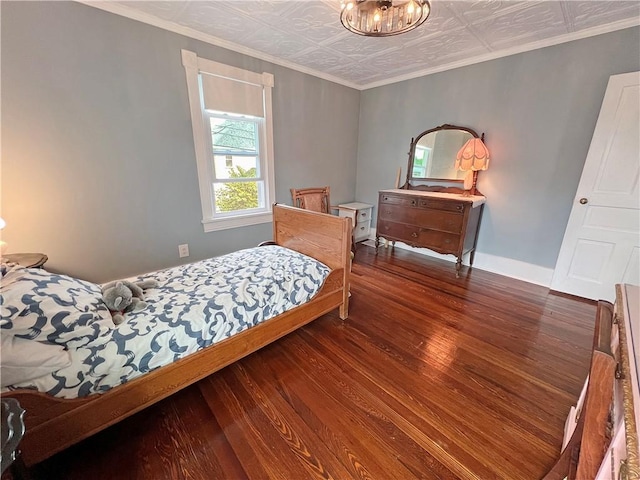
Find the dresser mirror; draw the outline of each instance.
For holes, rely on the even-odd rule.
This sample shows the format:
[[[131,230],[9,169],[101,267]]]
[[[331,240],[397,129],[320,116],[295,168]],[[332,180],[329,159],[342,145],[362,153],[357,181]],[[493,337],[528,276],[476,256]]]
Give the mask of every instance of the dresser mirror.
[[[415,186],[412,182],[449,182],[462,183],[466,173],[455,168],[456,155],[469,139],[479,136],[473,129],[448,124],[424,131],[411,141],[407,173],[407,181],[404,188],[411,188]]]

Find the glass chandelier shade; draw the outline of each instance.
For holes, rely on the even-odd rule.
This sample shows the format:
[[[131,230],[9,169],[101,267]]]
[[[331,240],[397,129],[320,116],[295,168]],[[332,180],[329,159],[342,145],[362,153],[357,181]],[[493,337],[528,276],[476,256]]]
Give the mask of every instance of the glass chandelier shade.
[[[487,170],[489,165],[489,152],[481,138],[470,138],[459,151],[456,157],[455,166],[456,170],[469,171]]]
[[[360,35],[381,37],[395,35],[410,31],[422,24],[428,17],[431,10],[429,0],[341,0],[341,23],[350,31]]]

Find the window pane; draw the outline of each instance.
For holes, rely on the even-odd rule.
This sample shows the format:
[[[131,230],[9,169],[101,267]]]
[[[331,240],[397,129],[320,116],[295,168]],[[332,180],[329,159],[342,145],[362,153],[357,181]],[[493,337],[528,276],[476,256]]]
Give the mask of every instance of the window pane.
[[[259,178],[258,168],[259,164],[258,157],[252,156],[224,155],[214,155],[215,178],[219,180],[234,178]]]
[[[264,208],[264,205],[262,193],[264,188],[263,182],[257,181],[249,182],[215,183],[214,185],[216,213],[221,213],[254,209],[259,208]]]
[[[238,119],[232,119],[210,118],[212,139],[212,143],[214,151],[218,150],[246,152],[249,153],[257,153],[257,124],[253,121],[246,121]]]

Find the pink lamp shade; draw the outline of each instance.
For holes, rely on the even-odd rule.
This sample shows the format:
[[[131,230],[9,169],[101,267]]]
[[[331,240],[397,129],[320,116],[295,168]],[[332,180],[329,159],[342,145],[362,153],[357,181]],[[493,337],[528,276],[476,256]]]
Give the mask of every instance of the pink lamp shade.
[[[487,170],[489,163],[489,152],[481,138],[470,138],[459,151],[456,157],[455,166],[456,169],[464,171],[470,171]]]

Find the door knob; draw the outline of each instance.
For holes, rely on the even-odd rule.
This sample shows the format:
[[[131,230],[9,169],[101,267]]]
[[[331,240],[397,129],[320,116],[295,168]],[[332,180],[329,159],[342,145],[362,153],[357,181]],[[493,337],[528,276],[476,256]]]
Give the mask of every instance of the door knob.
[[[588,203],[588,199],[583,197],[579,201],[580,204],[584,204],[583,205]]]

